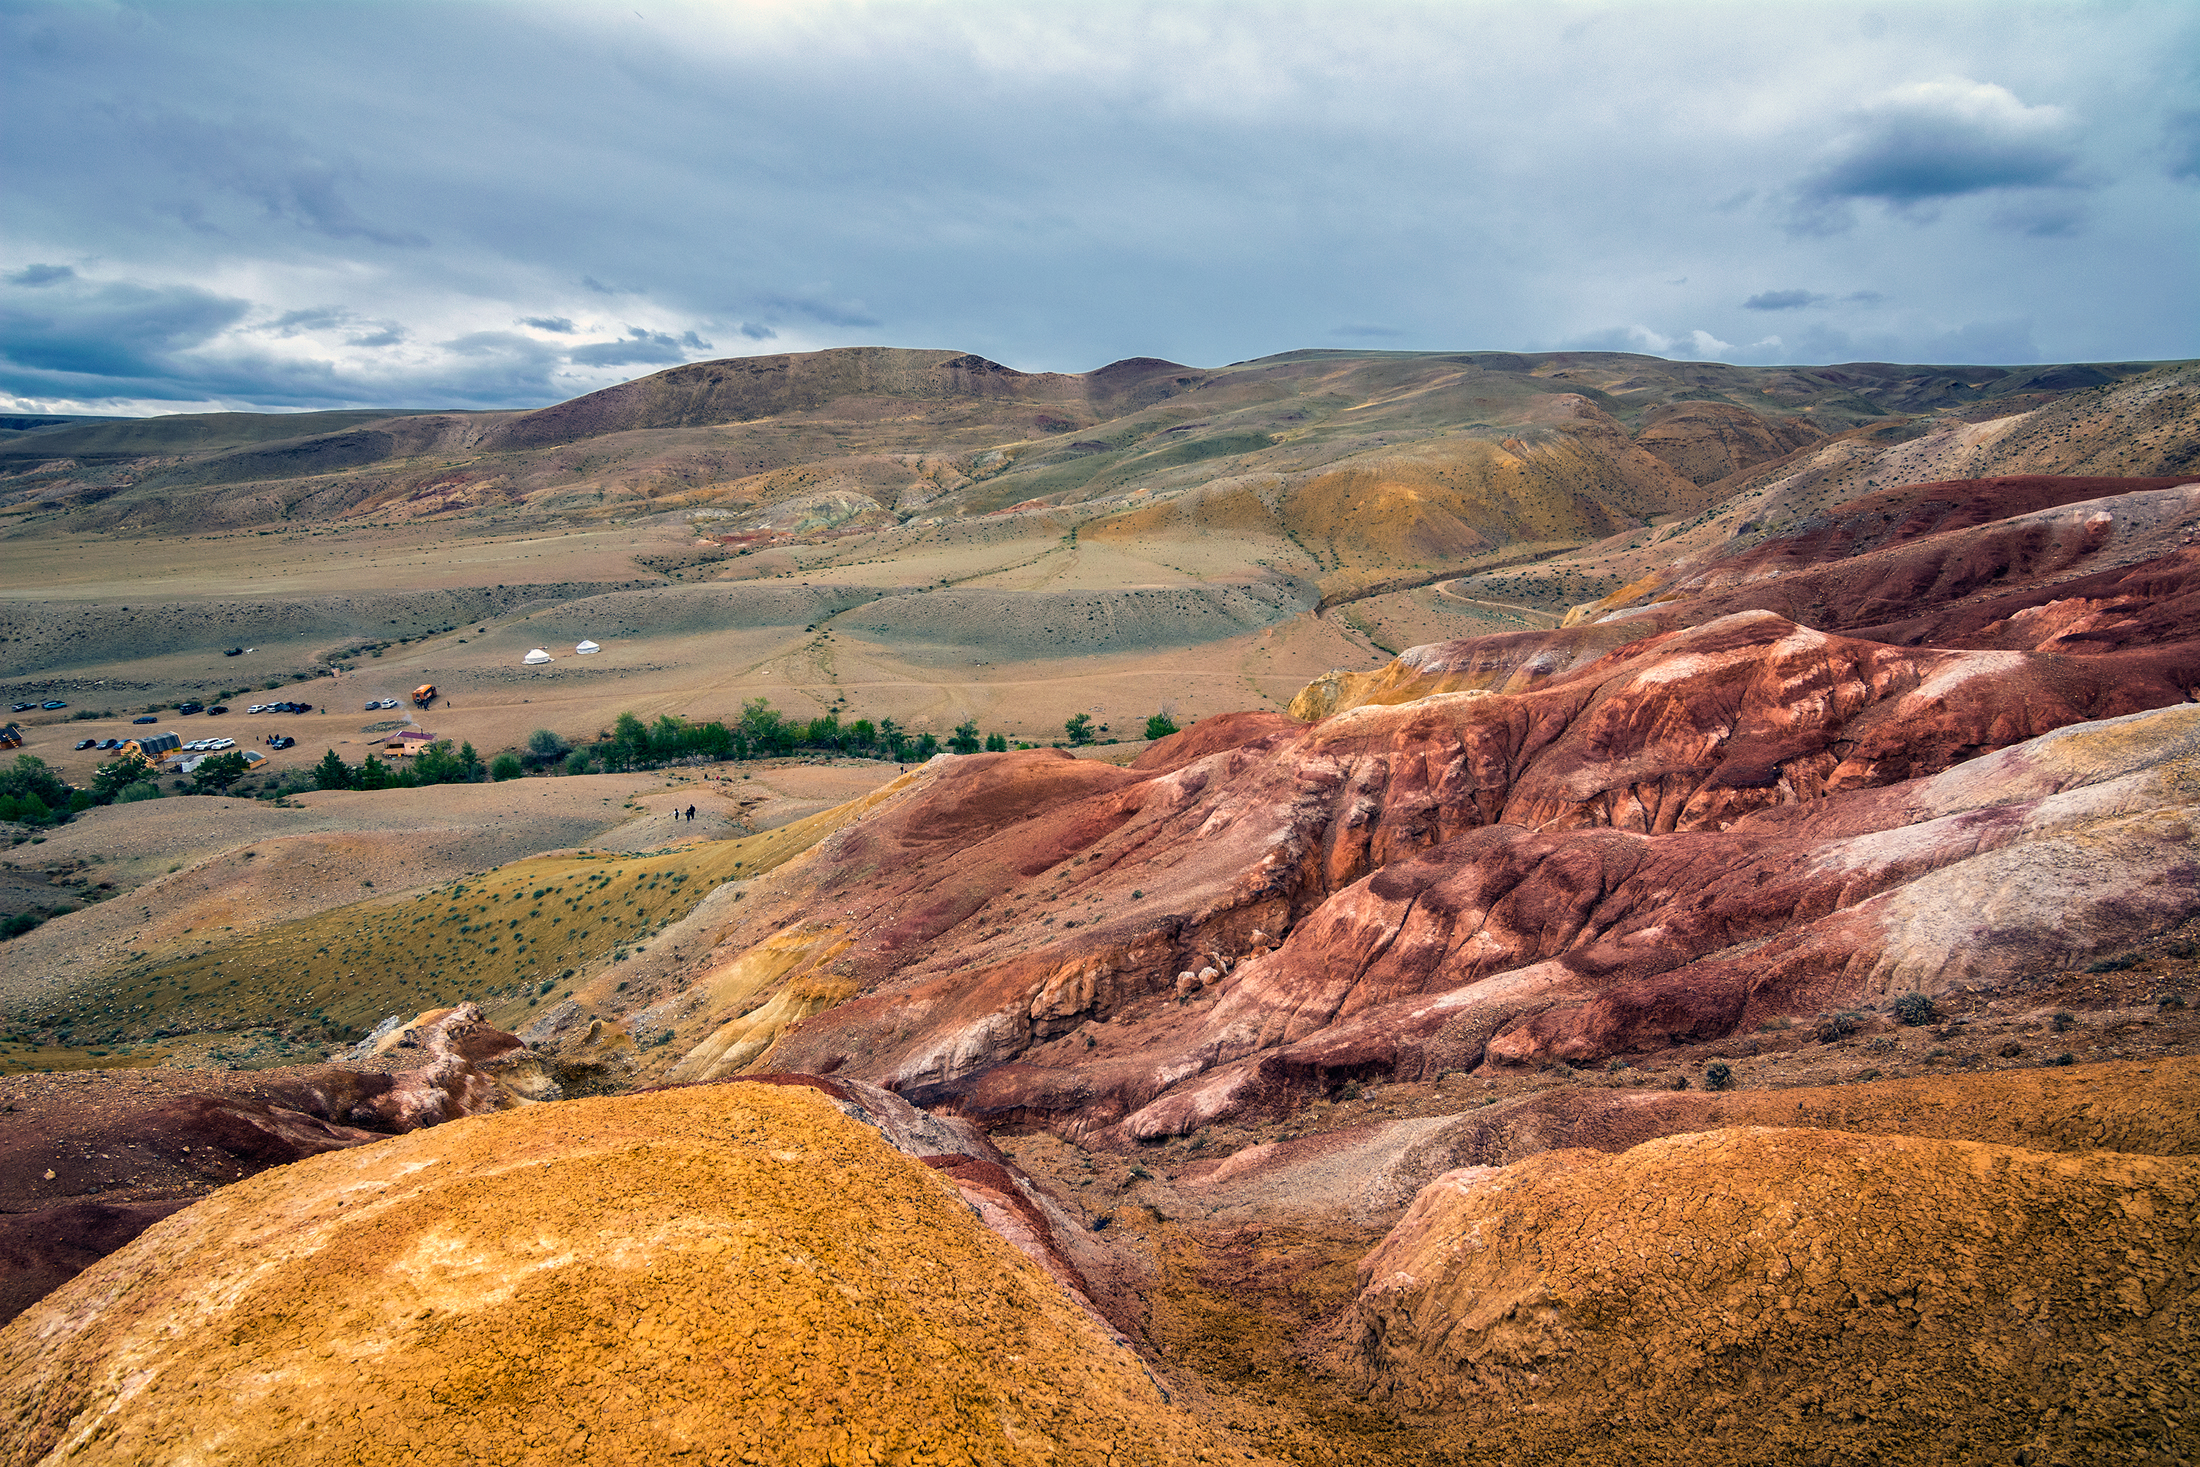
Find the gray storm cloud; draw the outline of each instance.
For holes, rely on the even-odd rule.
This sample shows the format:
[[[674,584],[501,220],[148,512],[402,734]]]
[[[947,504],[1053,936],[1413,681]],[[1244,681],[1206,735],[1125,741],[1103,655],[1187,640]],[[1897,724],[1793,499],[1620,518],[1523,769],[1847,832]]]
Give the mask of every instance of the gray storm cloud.
[[[1885,94],[1857,112],[1824,165],[1803,182],[1801,193],[1806,209],[1819,211],[1848,201],[1873,200],[1902,209],[1990,191],[2075,186],[2079,164],[2074,121],[2060,107],[2026,104],[2003,86],[1962,78],[1909,84]]]
[[[1027,369],[1082,370],[1134,354],[1213,364],[1311,345],[1533,349],[1593,341],[1744,360],[1935,359],[1958,347],[2074,359],[2191,356],[2200,308],[2187,257],[2200,225],[2193,76],[2176,58],[2200,53],[2200,10],[2158,0],[2095,10],[1971,4],[1884,8],[1870,27],[1835,7],[1440,5],[853,3],[838,6],[541,4],[126,7],[0,1],[0,189],[0,397],[48,410],[417,404],[532,405],[710,354],[876,343],[967,349]]]

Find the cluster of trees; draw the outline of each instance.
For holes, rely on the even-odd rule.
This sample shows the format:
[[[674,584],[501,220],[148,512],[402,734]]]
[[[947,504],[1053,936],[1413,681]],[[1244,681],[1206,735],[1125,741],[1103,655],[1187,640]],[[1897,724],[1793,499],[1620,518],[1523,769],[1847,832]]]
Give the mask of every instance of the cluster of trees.
[[[386,763],[372,752],[357,766],[349,765],[331,748],[312,770],[314,784],[321,789],[377,790],[457,783],[480,782],[486,778],[516,778],[522,771],[518,758],[506,753],[485,766],[469,741],[454,748],[450,740],[438,740],[400,764]]]
[[[1078,713],[1069,718],[1064,725],[1067,742],[1073,746],[1091,745],[1097,741],[1097,735],[1108,731],[1108,725],[1100,725],[1096,731],[1088,713]],[[1157,740],[1178,732],[1178,726],[1167,712],[1160,712],[1150,716],[1145,723],[1144,737],[1148,740]]]
[[[72,787],[38,757],[19,753],[11,765],[0,769],[0,821],[45,826],[66,823],[73,815],[98,806],[160,797],[153,766],[133,753],[99,768],[89,788]],[[236,754],[202,762],[193,792],[206,792],[224,787],[246,771],[245,761]],[[235,774],[227,773],[233,761]]]
[[[19,754],[12,765],[0,770],[0,820],[37,825],[65,823],[73,812],[89,808],[96,802],[88,792],[73,790],[41,760],[29,754]]]
[[[786,717],[762,697],[747,700],[737,720],[694,722],[668,713],[648,722],[631,712],[620,713],[611,729],[591,743],[575,747],[550,729],[535,729],[518,754],[501,753],[484,766],[469,743],[452,752],[448,742],[438,742],[403,766],[385,766],[374,754],[354,769],[330,751],[313,772],[319,788],[382,789],[450,782],[511,779],[530,771],[575,774],[643,769],[685,761],[753,760],[807,752],[844,753],[909,762],[925,760],[942,751],[963,754],[1007,751],[1011,746],[1005,734],[982,732],[973,718],[962,721],[944,741],[930,732],[912,733],[891,719],[842,721],[836,711],[805,720]],[[1095,730],[1089,715],[1079,714],[1065,724],[1066,741],[1076,746],[1094,743],[1105,726]],[[1170,716],[1159,712],[1146,720],[1146,738],[1161,738],[1178,731]]]
[[[982,734],[974,720],[964,720],[944,742],[932,733],[912,734],[890,718],[842,723],[836,711],[806,720],[787,718],[761,697],[746,702],[738,720],[695,723],[669,714],[646,723],[633,713],[621,713],[607,736],[588,746],[572,748],[545,729],[530,736],[527,761],[540,767],[560,761],[568,773],[641,768],[687,759],[738,760],[777,757],[803,752],[844,752],[905,761],[927,759],[944,748],[953,753],[1008,750],[1005,734]]]
[[[943,741],[930,732],[913,735],[890,718],[841,723],[836,711],[805,720],[784,717],[761,697],[747,701],[737,721],[694,723],[670,714],[647,723],[631,712],[620,714],[609,733],[590,745],[574,747],[548,729],[531,733],[521,754],[503,753],[484,763],[470,743],[439,741],[402,763],[386,763],[373,753],[352,767],[331,748],[310,773],[311,787],[371,790],[518,778],[530,769],[562,768],[568,774],[640,769],[691,759],[744,760],[811,752],[843,752],[908,762],[925,760],[944,749],[952,753],[1005,752],[1010,746],[1005,734],[981,733],[974,719],[966,719]],[[73,789],[38,758],[24,753],[0,773],[0,820],[39,825],[57,824],[92,806],[161,797],[152,765],[132,754],[99,768],[89,789]],[[191,794],[222,793],[251,772],[242,753],[230,752],[201,759],[192,776]],[[1092,745],[1107,726],[1095,728],[1088,713],[1069,718],[1063,732],[1072,746]],[[1170,715],[1158,712],[1145,721],[1145,738],[1160,739],[1179,731]],[[273,792],[309,787],[294,773]]]

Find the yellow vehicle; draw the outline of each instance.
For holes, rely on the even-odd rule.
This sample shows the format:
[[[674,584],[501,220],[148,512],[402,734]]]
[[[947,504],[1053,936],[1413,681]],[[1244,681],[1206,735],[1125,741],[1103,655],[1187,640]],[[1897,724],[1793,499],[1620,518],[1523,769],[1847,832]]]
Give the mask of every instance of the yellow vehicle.
[[[430,683],[421,685],[413,691],[412,698],[414,706],[424,709],[430,707],[437,695],[436,685]]]

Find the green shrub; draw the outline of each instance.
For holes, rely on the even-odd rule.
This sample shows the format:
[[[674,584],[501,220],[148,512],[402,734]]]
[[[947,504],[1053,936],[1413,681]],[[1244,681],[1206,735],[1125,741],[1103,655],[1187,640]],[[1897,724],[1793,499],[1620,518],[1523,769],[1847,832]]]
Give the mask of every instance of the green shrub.
[[[0,919],[0,940],[12,938],[28,932],[41,925],[45,918],[36,912],[22,912]]]
[[[1893,1011],[1899,1022],[1907,1026],[1917,1027],[1929,1024],[1939,1017],[1936,1006],[1929,997],[1919,992],[1908,992],[1898,997],[1893,1004]]]
[[[1734,1088],[1737,1082],[1736,1077],[1731,1067],[1723,1061],[1716,1061],[1708,1065],[1704,1073],[1705,1084],[1712,1090],[1722,1091]]]
[[[519,759],[514,754],[504,753],[495,757],[489,764],[489,772],[492,780],[502,782],[521,777],[524,773],[524,769]]]
[[[1846,1038],[1855,1033],[1860,1023],[1859,1015],[1845,1011],[1821,1017],[1815,1035],[1821,1043],[1831,1044]]]
[[[150,780],[142,780],[123,787],[115,798],[118,803],[129,803],[161,798],[161,792],[157,784]]]
[[[1149,740],[1156,740],[1170,736],[1179,731],[1177,726],[1167,713],[1160,712],[1148,717],[1145,726],[1145,737]]]

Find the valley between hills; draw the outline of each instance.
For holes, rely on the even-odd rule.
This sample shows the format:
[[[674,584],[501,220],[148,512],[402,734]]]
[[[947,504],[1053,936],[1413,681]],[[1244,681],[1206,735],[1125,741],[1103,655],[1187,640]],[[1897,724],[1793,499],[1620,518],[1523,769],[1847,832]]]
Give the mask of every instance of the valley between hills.
[[[852,349],[693,363],[542,410],[0,420],[0,690],[52,802],[16,802],[0,882],[0,1461],[1699,1463],[2179,1462],[2200,1429],[2200,363],[1748,368],[1607,353],[1302,352],[1210,369],[1138,358],[1082,374],[1026,374],[952,351]],[[218,786],[173,768],[117,785],[109,741],[171,730],[263,756]],[[426,769],[403,731],[450,748],[451,783],[361,773]]]

